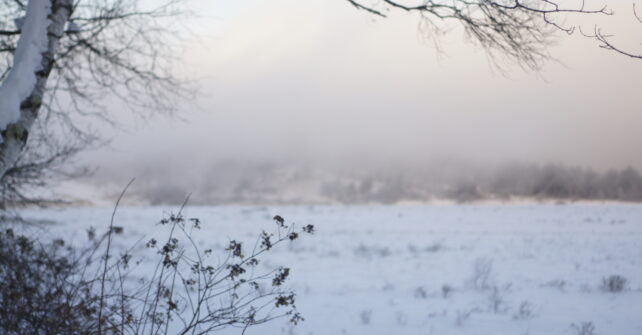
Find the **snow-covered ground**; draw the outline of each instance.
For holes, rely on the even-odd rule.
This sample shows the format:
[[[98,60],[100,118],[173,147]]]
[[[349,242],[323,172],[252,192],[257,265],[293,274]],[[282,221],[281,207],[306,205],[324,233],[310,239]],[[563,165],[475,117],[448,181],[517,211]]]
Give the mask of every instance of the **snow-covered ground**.
[[[274,224],[271,219],[276,213],[299,225],[314,224],[317,231],[314,235],[280,247],[263,262],[263,266],[288,265],[293,271],[288,283],[298,292],[297,307],[307,320],[292,329],[282,320],[247,330],[245,334],[479,334],[483,335],[502,334],[525,335],[581,334],[579,329],[592,324],[595,332],[582,334],[625,335],[642,335],[642,206],[618,204],[571,204],[567,205],[483,205],[395,206],[187,207],[185,216],[201,218],[203,226],[196,239],[204,246],[214,246],[217,251],[231,238],[247,240]],[[61,236],[79,243],[85,240],[87,227],[105,228],[109,222],[112,208],[72,208],[22,211],[24,217],[40,220],[54,236]],[[173,208],[148,207],[144,208],[120,208],[115,223],[125,228],[125,240],[118,243],[124,247],[159,228],[154,224]],[[601,288],[602,278],[618,274],[627,279],[627,288],[621,293],[606,292]],[[241,334],[240,329],[230,329],[223,334]]]

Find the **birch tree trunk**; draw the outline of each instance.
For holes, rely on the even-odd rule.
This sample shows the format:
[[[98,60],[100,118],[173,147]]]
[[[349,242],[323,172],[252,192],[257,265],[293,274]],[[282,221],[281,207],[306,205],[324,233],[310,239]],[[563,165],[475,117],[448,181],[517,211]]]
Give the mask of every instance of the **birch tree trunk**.
[[[38,55],[25,55],[29,57],[39,57],[39,67],[34,71],[35,81],[27,97],[20,101],[18,118],[0,128],[0,133],[2,140],[0,147],[0,180],[4,177],[9,169],[15,165],[27,141],[31,128],[39,113],[45,91],[48,78],[54,65],[56,53],[60,39],[64,33],[66,24],[71,14],[73,7],[72,0],[29,0],[29,6],[34,2],[50,2],[50,10],[47,16],[48,24],[46,31],[46,50]],[[24,21],[21,31],[28,29],[27,25],[35,23],[27,17]],[[30,38],[25,34],[21,34],[18,44],[24,39]],[[24,56],[16,51],[15,57]],[[7,97],[0,94],[0,99],[8,99]],[[0,113],[10,113],[6,110],[0,110]],[[20,60],[14,58],[14,65]],[[28,9],[27,16],[30,14]]]

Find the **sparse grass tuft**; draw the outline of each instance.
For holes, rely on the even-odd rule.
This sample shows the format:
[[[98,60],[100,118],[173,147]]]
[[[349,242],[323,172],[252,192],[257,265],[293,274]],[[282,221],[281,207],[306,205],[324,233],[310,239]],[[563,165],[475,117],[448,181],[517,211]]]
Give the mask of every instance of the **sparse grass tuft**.
[[[582,322],[579,324],[572,323],[571,327],[574,331],[576,335],[596,335],[595,331],[595,327],[593,323],[589,321],[590,322]]]
[[[475,260],[475,261],[472,275],[470,281],[474,289],[481,291],[492,289],[492,274],[493,262],[491,259],[483,258],[479,258]]]
[[[601,287],[604,291],[612,293],[618,293],[624,291],[626,287],[627,283],[627,279],[620,275],[610,275],[612,276],[602,278],[602,282]]]

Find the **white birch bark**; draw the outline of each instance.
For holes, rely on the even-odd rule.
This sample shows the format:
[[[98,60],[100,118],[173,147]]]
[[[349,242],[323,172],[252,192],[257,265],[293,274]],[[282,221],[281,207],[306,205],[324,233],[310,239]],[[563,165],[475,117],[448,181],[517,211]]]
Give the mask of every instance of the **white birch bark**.
[[[15,165],[26,143],[31,127],[38,116],[46,86],[47,80],[54,64],[54,57],[58,47],[59,40],[64,33],[64,28],[71,14],[72,8],[72,0],[29,0],[26,17],[22,26],[21,33],[14,56],[14,66],[0,89],[0,127],[1,142],[0,147],[0,178],[4,177],[9,170]],[[40,50],[38,43],[42,41],[44,50]],[[46,18],[41,12],[46,9]]]

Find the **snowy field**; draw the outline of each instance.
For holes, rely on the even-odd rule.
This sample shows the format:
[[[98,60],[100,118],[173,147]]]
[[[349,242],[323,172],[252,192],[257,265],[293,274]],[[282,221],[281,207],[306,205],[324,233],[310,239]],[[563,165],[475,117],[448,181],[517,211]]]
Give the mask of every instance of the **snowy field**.
[[[287,283],[298,292],[298,308],[307,320],[295,327],[290,327],[282,320],[246,330],[246,334],[471,334],[552,335],[557,334],[642,335],[642,205],[577,205],[479,205],[397,206],[187,207],[185,216],[201,218],[204,227],[197,236],[198,244],[220,250],[230,238],[249,241],[261,231],[275,225],[271,218],[277,214],[298,225],[313,224],[318,232],[288,245],[282,245],[260,264],[269,268],[287,264],[293,271]],[[22,211],[23,217],[39,220],[52,234],[80,243],[86,240],[86,229],[92,226],[100,230],[108,225],[112,208],[75,208]],[[118,247],[125,247],[145,236],[153,235],[157,222],[173,208],[119,208],[115,224],[124,227],[126,235],[118,240]],[[620,275],[628,281],[623,292],[612,293],[603,289],[601,280],[612,275]],[[240,329],[229,329],[222,334],[241,334]]]

